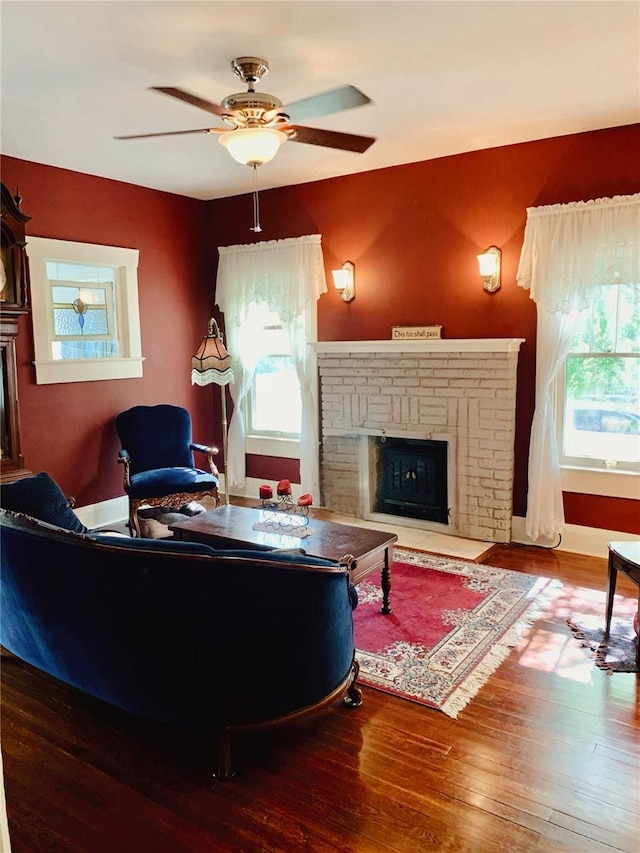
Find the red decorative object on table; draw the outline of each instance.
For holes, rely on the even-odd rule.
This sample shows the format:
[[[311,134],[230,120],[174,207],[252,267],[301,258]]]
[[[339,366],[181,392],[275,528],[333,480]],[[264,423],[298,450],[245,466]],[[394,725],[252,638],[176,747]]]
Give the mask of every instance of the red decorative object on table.
[[[277,494],[280,496],[291,495],[291,482],[287,479],[281,479],[277,485]]]
[[[267,516],[264,523],[279,529],[294,524],[294,516],[299,517],[294,526],[304,526],[308,525],[309,508],[313,503],[312,493],[306,493],[302,495],[294,502],[291,485],[289,479],[281,479],[277,484],[277,501],[273,501],[273,490],[270,485],[264,484],[259,487],[259,497]],[[285,521],[288,514],[291,521]]]

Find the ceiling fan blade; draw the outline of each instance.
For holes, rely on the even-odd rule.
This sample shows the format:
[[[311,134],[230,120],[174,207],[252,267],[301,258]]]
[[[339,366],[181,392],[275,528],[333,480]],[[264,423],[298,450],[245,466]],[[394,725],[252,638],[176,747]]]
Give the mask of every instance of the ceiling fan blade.
[[[147,138],[168,136],[204,133],[213,133],[224,132],[225,128],[203,128],[201,129],[189,130],[166,132],[119,136],[112,137],[117,140],[126,140]]]
[[[358,153],[363,153],[377,140],[374,138],[323,129],[312,128],[296,125],[285,125],[278,129],[286,130],[291,129],[295,131],[295,136],[291,137],[291,141],[350,151]]]
[[[283,110],[292,122],[307,120],[371,103],[371,99],[355,87],[350,85],[341,87],[296,101],[286,105]]]
[[[218,116],[222,116],[222,111],[220,106],[183,90],[173,87],[149,87],[153,90],[168,95]]]

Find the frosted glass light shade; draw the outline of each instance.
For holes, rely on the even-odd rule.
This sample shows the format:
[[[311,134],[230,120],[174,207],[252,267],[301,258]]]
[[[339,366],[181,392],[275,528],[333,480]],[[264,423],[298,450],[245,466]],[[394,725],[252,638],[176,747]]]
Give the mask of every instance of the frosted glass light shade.
[[[491,246],[484,252],[477,255],[480,273],[483,281],[483,286],[486,291],[493,292],[500,288],[501,280],[501,250],[495,246]]]
[[[351,301],[355,295],[355,268],[352,262],[346,261],[341,268],[336,270],[332,270],[332,274],[335,288],[339,292],[342,299],[346,302]]]
[[[481,276],[493,276],[496,270],[496,255],[491,253],[486,253],[477,255],[478,259],[480,272]]]
[[[335,287],[339,290],[343,290],[351,284],[352,276],[349,270],[341,269],[332,271]]]
[[[236,161],[244,165],[261,165],[273,159],[281,146],[287,139],[286,133],[272,128],[241,128],[221,134],[218,138],[219,143],[225,147]]]

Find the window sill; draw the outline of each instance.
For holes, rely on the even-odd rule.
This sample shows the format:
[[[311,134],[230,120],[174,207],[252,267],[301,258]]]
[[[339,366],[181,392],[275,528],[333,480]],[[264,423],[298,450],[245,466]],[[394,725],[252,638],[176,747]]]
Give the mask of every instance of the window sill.
[[[596,469],[591,469],[562,466],[561,474],[562,491],[569,492],[635,499],[640,501],[640,473],[625,471],[604,471]]]
[[[246,436],[245,441],[245,452],[256,455],[298,459],[300,458],[300,448],[299,441],[295,440],[279,438],[270,438],[262,436]]]
[[[59,383],[138,378],[143,377],[143,366],[144,356],[133,358],[111,358],[99,360],[73,359],[68,359],[51,362],[35,361],[36,375],[37,384],[54,384]]]

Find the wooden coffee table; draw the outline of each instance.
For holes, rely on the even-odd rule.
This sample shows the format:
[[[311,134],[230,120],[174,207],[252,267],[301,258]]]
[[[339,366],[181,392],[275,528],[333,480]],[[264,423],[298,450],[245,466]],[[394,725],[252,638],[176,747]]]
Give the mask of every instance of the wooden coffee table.
[[[311,518],[309,522],[310,535],[302,538],[275,530],[266,532],[254,530],[253,525],[265,520],[265,510],[231,505],[227,505],[198,514],[169,526],[176,539],[203,543],[219,548],[243,548],[249,544],[260,545],[269,545],[281,548],[303,548],[309,555],[337,561],[347,555],[352,555],[355,559],[350,568],[351,579],[356,585],[379,568],[381,575],[381,586],[383,602],[380,612],[386,615],[392,612],[390,605],[390,567],[393,557],[392,546],[398,538],[395,534]]]

